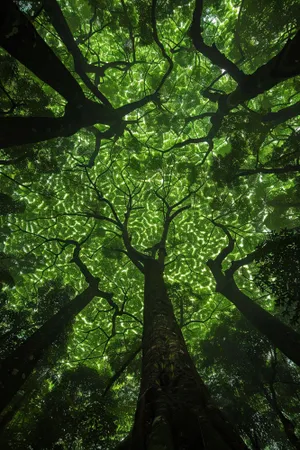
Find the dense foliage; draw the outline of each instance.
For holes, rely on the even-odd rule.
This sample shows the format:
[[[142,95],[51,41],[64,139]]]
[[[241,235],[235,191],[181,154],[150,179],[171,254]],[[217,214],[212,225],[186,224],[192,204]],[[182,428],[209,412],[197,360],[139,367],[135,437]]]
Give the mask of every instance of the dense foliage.
[[[239,290],[295,331],[299,331],[300,124],[300,0],[182,0],[2,0],[0,8],[0,357],[4,362],[18,351],[29,356],[20,370],[12,366],[11,377],[21,379],[9,404],[2,409],[0,444],[3,449],[112,449],[131,432],[141,377],[144,278],[138,253],[164,262],[164,276],[175,314],[196,367],[222,411],[226,413],[250,449],[268,450],[300,448],[299,368],[242,317],[220,288],[217,269],[234,278]]]
[[[255,277],[256,283],[264,290],[270,291],[275,297],[277,306],[282,307],[282,314],[289,316],[294,323],[299,321],[300,308],[299,285],[299,267],[300,241],[299,228],[293,228],[289,229],[283,229],[280,233],[272,232],[267,240],[258,246],[259,254],[258,258],[259,264],[259,270]]]

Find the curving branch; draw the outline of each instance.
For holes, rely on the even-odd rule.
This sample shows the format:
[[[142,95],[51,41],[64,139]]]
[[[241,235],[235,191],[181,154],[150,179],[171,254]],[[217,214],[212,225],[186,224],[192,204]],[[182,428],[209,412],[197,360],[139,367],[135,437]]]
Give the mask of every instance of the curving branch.
[[[234,274],[240,267],[253,261],[256,257],[255,252],[237,261],[232,261],[231,266],[228,270],[223,271],[222,264],[225,259],[234,249],[234,240],[226,226],[212,222],[217,226],[223,230],[228,239],[228,245],[222,249],[218,256],[214,259],[209,259],[206,263],[215,279],[216,283],[216,291],[226,297],[232,304],[236,306],[249,322],[271,341],[277,348],[296,364],[300,367],[300,334],[296,332],[260,306],[256,302],[241,291],[234,280]]]
[[[276,125],[287,121],[300,115],[300,101],[292,105],[282,109],[276,112],[270,112],[262,117],[262,121],[266,123],[270,122],[276,124]]]
[[[299,51],[296,49],[300,47],[300,29],[292,39],[288,39],[282,50],[265,64],[261,66],[251,75],[246,75],[242,81],[234,91],[226,96],[224,104],[225,108],[232,109],[243,103],[252,99],[276,86],[278,84],[288,79],[296,76],[300,74],[300,68]]]
[[[89,90],[105,105],[109,107],[113,107],[109,101],[98,89],[92,82],[86,74],[87,63],[80,50],[74,38],[72,33],[62,12],[59,5],[56,0],[43,0],[43,4],[45,10],[49,16],[52,23],[55,29],[65,45],[73,57],[75,69],[78,74],[81,78]]]
[[[195,8],[193,14],[193,18],[190,30],[191,37],[194,45],[196,49],[206,57],[214,64],[218,66],[219,68],[224,70],[239,84],[244,80],[245,74],[231,61],[221,52],[218,49],[214,43],[211,47],[205,43],[201,34],[202,33],[201,22],[203,10],[203,0],[195,0]]]
[[[145,259],[149,257],[138,251],[132,246],[131,241],[131,236],[129,233],[128,228],[128,224],[130,216],[132,209],[132,200],[130,196],[127,207],[127,209],[122,227],[122,235],[124,244],[127,251],[127,255],[138,269],[143,273],[144,273],[144,268],[143,264],[145,260]]]
[[[190,208],[190,204],[185,205],[183,204],[202,188],[201,184],[197,189],[188,191],[188,194],[183,197],[177,202],[172,205],[169,204],[165,196],[164,196],[159,193],[159,189],[155,190],[155,195],[161,200],[164,206],[165,210],[165,214],[163,227],[161,236],[160,240],[151,247],[144,250],[151,252],[151,258],[155,259],[158,254],[158,262],[163,270],[165,266],[165,260],[167,255],[166,246],[169,229],[172,222],[176,217],[184,211]]]
[[[153,38],[156,44],[160,49],[163,57],[167,61],[169,66],[168,69],[162,78],[157,88],[156,89],[156,93],[160,90],[171,73],[173,68],[173,61],[169,55],[167,53],[163,45],[159,39],[157,31],[156,14],[157,0],[152,0],[151,13],[151,19]]]
[[[227,257],[234,249],[235,241],[230,232],[226,226],[215,221],[211,219],[209,219],[213,225],[219,228],[224,232],[228,239],[228,243],[227,246],[223,248],[214,260],[209,260],[207,263],[208,266],[212,264],[218,266],[216,267],[221,268],[224,261]]]

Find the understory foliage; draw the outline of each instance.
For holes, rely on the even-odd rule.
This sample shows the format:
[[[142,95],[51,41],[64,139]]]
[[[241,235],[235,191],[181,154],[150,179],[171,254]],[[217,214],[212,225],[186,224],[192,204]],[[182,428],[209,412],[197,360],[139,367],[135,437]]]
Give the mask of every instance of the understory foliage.
[[[267,333],[258,331],[225,291],[234,282],[238,291],[290,329],[300,333],[300,62],[300,0],[0,0],[0,403],[0,448],[6,450],[131,450],[130,441],[137,408],[144,398],[139,393],[143,373],[144,285],[146,261],[158,260],[178,324],[196,368],[216,404],[250,450],[291,450],[300,448],[300,372],[296,362],[279,350]],[[163,372],[172,371],[173,353],[167,361],[156,361],[154,366]],[[174,444],[170,450],[195,450]],[[202,440],[198,450],[212,449]]]
[[[276,305],[280,307],[284,315],[288,316],[293,323],[298,323],[300,315],[300,297],[299,288],[300,282],[299,278],[300,268],[299,266],[300,262],[299,258],[300,250],[300,228],[282,229],[279,233],[272,231],[266,241],[258,245],[258,255],[257,257],[259,270],[255,277],[255,281],[259,287],[273,294],[276,299]]]

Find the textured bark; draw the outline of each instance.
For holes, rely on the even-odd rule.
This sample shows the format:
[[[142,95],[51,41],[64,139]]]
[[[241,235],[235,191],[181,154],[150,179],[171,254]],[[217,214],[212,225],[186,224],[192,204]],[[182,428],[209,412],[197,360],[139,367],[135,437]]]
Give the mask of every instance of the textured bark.
[[[223,295],[238,308],[241,313],[248,319],[250,323],[271,341],[276,348],[277,348],[296,364],[300,367],[300,334],[296,332],[290,327],[279,320],[261,307],[245,294],[240,291],[232,276],[225,276],[215,262],[210,259],[207,264],[215,278],[217,284],[215,290]]]
[[[53,316],[40,328],[36,331],[11,354],[0,363],[0,412],[3,411],[31,373],[42,356],[44,351],[49,348],[53,342],[74,318],[95,296],[99,295],[99,291],[96,283],[94,283],[78,295]]]
[[[200,449],[213,450],[242,450],[247,448],[243,442],[217,408],[213,405],[206,387],[198,374],[186,347],[184,339],[175,318],[172,305],[168,297],[163,278],[163,272],[158,261],[150,258],[144,262],[145,283],[143,349],[142,375],[140,391],[130,449],[135,450],[177,450],[181,449],[192,450]]]

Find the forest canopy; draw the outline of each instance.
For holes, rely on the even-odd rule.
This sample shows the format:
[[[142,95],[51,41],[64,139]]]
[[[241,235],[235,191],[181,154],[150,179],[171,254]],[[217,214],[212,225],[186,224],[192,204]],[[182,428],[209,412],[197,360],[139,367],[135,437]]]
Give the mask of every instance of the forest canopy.
[[[4,449],[23,449],[224,450],[255,450],[300,449],[300,324],[300,243],[300,0],[2,0],[0,6],[0,446]]]

